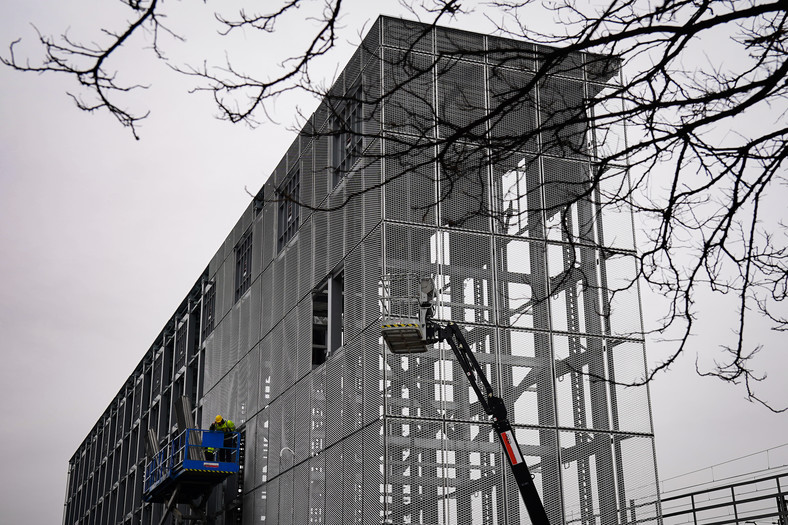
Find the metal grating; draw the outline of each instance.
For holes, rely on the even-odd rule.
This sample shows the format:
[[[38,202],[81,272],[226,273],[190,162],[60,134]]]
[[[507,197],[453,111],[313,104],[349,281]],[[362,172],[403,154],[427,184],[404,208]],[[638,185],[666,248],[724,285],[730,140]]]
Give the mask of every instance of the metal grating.
[[[437,27],[435,31],[436,48],[437,54],[450,55],[456,56],[468,60],[483,62],[485,54],[484,51],[484,35],[478,33],[474,33],[447,28]]]
[[[385,130],[423,137],[434,137],[434,104],[433,100],[434,86],[433,78],[435,59],[429,55],[386,49],[383,53],[384,57],[383,89],[386,96],[383,106]]]
[[[254,418],[255,422],[255,447],[254,451],[255,461],[254,482],[249,484],[250,487],[255,487],[269,480],[268,465],[268,461],[271,449],[269,436],[270,424],[270,408],[265,408]]]
[[[363,454],[362,442],[364,437],[362,431],[352,434],[342,442],[342,450],[343,466],[342,470],[343,480],[343,525],[364,525],[364,512],[363,505],[364,501]]]
[[[428,26],[407,20],[395,19],[387,17],[383,18],[382,39],[383,45],[409,50],[432,52],[432,29]]]
[[[466,140],[480,140],[484,137],[486,129],[484,124],[485,108],[485,70],[483,65],[452,58],[439,58],[437,69],[437,112],[439,133],[441,137],[446,138],[461,136]]]
[[[489,163],[478,146],[467,144],[455,143],[440,151],[438,196],[440,203],[440,224],[448,227],[487,232],[491,231],[492,202],[489,175]]]
[[[406,136],[395,135],[385,141],[386,152],[385,159],[385,176],[386,184],[383,189],[385,195],[386,211],[386,219],[423,225],[436,225],[436,193],[434,151],[435,147],[429,144],[420,144]]]
[[[342,525],[343,521],[343,470],[342,443],[337,443],[329,448],[324,452],[325,460],[325,525]]]

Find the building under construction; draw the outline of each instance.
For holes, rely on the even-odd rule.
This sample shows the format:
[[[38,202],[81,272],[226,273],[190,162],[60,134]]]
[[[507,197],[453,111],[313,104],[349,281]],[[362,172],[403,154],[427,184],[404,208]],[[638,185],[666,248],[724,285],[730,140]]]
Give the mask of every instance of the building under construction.
[[[552,525],[659,523],[659,499],[648,388],[619,386],[645,374],[645,356],[636,272],[631,213],[602,206],[594,156],[621,137],[608,128],[603,134],[582,124],[591,101],[617,82],[617,62],[597,56],[569,55],[543,75],[553,49],[524,42],[381,17],[370,29],[343,72],[174,313],[69,462],[64,524],[72,525],[176,523],[163,504],[146,500],[146,478],[152,455],[149,433],[162,446],[180,432],[176,407],[185,397],[196,426],[206,430],[218,413],[236,422],[239,472],[216,482],[202,506],[208,520],[217,524],[526,524],[530,521],[488,419],[448,346],[440,342],[413,356],[390,353],[380,334],[382,321],[418,316],[418,280],[428,276],[436,285],[436,318],[457,323],[492,385],[509,409],[509,417]],[[627,183],[623,169],[611,184]]]

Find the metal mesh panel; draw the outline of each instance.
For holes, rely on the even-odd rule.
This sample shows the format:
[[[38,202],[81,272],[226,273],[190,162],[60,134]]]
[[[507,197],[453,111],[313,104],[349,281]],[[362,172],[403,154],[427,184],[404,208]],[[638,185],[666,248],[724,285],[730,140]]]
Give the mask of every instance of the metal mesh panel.
[[[267,268],[275,256],[275,245],[276,241],[275,226],[275,221],[274,219],[277,207],[275,202],[268,201],[264,205],[262,213],[263,217],[262,222],[262,240],[261,247],[262,259],[261,266],[264,271]],[[265,184],[264,189],[266,195],[274,195],[274,189],[271,184]]]
[[[268,460],[268,479],[273,480],[280,474],[283,458],[282,455],[283,451],[282,446],[283,434],[286,430],[281,427],[282,419],[282,410],[283,396],[274,400],[271,404],[268,411],[269,417],[268,448],[269,449]],[[288,461],[292,461],[292,456],[289,452],[288,457],[284,459]]]
[[[311,380],[308,376],[295,385],[295,404],[293,416],[294,424],[294,429],[293,450],[295,459],[295,463],[301,463],[309,457],[310,453],[310,441],[312,421],[312,410],[311,397],[313,385]]]
[[[609,384],[602,380],[608,376],[602,339],[592,337],[568,336],[554,334],[553,339],[553,347],[555,359],[556,389],[556,398],[558,413],[558,426],[605,430],[611,429],[610,412]]]
[[[254,375],[259,368],[254,364],[254,359],[259,359],[259,353],[252,351],[244,356],[236,368],[236,390],[234,398],[234,410],[230,413],[237,425],[243,423],[254,413],[252,405],[253,402],[252,395],[256,398],[257,392],[257,379]],[[254,390],[250,387],[254,384]]]
[[[609,257],[602,259],[602,271],[605,276],[607,285],[607,298],[609,302],[610,334],[639,337],[642,333],[642,322],[640,313],[639,292],[636,280],[637,274],[637,257],[633,254],[618,254],[608,253]]]
[[[324,127],[314,141],[314,174],[313,178],[314,182],[313,190],[315,206],[321,204],[324,200],[328,191],[328,183],[331,179],[331,167],[329,159],[329,142],[331,138],[328,132],[328,128]]]
[[[531,282],[533,274],[539,276],[539,269],[534,270],[530,256],[531,250],[535,248],[530,242],[506,238],[495,238],[497,260],[499,265],[498,274],[498,319],[501,324],[515,327],[534,328],[534,300]]]
[[[491,36],[487,36],[488,56],[488,61],[495,66],[502,66],[516,69],[535,70],[534,57],[534,45],[527,42],[519,41]]]
[[[437,74],[439,134],[443,137],[451,137],[457,133],[461,134],[464,138],[480,140],[485,134],[484,118],[485,114],[485,71],[483,65],[453,59],[441,58],[438,65]],[[474,122],[482,122],[471,127]]]
[[[597,270],[597,253],[594,249],[581,246],[561,245],[547,245],[550,285],[550,303],[552,326],[553,330],[601,334],[603,329],[602,300]]]
[[[642,381],[646,373],[644,343],[609,339],[606,343],[607,366],[610,380],[620,384],[609,384],[613,416],[613,429],[618,430],[647,433],[653,432],[651,421],[650,410],[645,409],[650,406],[649,395],[646,386],[629,387],[624,385]]]
[[[292,310],[286,315],[283,325],[281,324],[283,330],[282,339],[282,346],[278,347],[280,349],[282,357],[281,380],[281,391],[287,390],[295,383],[298,366],[298,331],[299,327],[297,310]]]
[[[491,204],[488,160],[477,146],[455,143],[439,158],[439,171],[440,224],[452,227],[486,232],[490,231]]]
[[[260,483],[257,473],[256,467],[257,453],[256,439],[257,427],[257,418],[254,416],[247,420],[244,432],[244,436],[245,450],[243,468],[243,483],[244,491],[248,493]],[[246,505],[249,503],[244,496],[243,506],[244,504],[244,515],[251,514],[254,508]]]
[[[362,350],[364,358],[363,383],[363,423],[368,424],[383,415],[383,390],[384,378],[383,372],[384,354],[384,346],[377,326],[373,325],[362,334]]]
[[[439,284],[438,298],[440,307],[439,316],[444,319],[450,319],[456,322],[485,323],[494,323],[493,306],[495,293],[492,281],[492,246],[490,237],[451,231],[443,234],[441,246],[442,280]]]
[[[362,72],[361,89],[361,100],[363,100],[361,130],[365,137],[372,137],[378,135],[381,129],[382,119],[382,111],[383,106],[380,102],[382,82],[381,81],[381,65],[380,58],[383,52],[381,48],[377,48],[373,52],[378,59],[371,61],[367,64]],[[372,57],[368,51],[367,58]]]
[[[488,417],[481,406],[475,393],[469,384],[461,367],[457,362],[452,350],[445,343],[442,347],[443,359],[437,363],[438,372],[441,383],[439,391],[446,419],[469,421],[487,421]],[[491,327],[463,325],[463,334],[471,349],[476,359],[499,396],[498,369],[496,348],[497,330]]]
[[[386,141],[385,170],[386,185],[384,186],[386,219],[412,223],[432,225],[436,224],[436,200],[434,146],[427,144],[418,144],[404,136],[394,136]]]
[[[388,523],[397,524],[409,523],[418,524],[438,524],[442,512],[446,490],[445,479],[441,476],[445,437],[442,423],[433,421],[398,419],[386,419],[386,473],[387,483],[391,488],[391,499],[386,508]]]
[[[467,60],[478,61],[484,61],[484,35],[470,32],[439,27],[435,29],[436,50],[438,54],[458,55]]]
[[[267,493],[266,502],[266,506],[265,523],[279,523],[279,512],[281,501],[280,503],[279,490],[279,479],[275,478],[268,482],[265,487]]]
[[[358,337],[345,345],[343,356],[345,361],[344,368],[345,372],[343,394],[344,409],[343,433],[346,435],[361,428],[363,424],[364,398],[364,371],[363,338]]]
[[[367,148],[365,153],[364,166],[362,173],[364,180],[364,189],[368,191],[363,196],[364,236],[378,226],[382,218],[382,198],[383,192],[380,188],[370,189],[382,181],[382,162],[379,157],[381,153],[381,141],[377,140]]]
[[[309,468],[309,482],[308,486],[309,490],[308,506],[309,512],[309,524],[323,524],[324,522],[326,508],[325,489],[326,478],[325,463],[325,454],[311,457],[308,462]]]
[[[329,270],[328,265],[328,231],[329,227],[328,220],[330,215],[326,212],[318,212],[313,215],[314,241],[314,278],[313,282],[320,282],[327,274]]]
[[[251,293],[248,325],[240,328],[248,331],[248,345],[250,348],[257,344],[261,337],[262,295],[262,279],[258,279],[252,284]]]
[[[441,386],[440,371],[439,365],[441,352],[434,348],[425,353],[410,355],[400,355],[387,353],[385,357],[385,396],[386,414],[407,417],[442,418],[442,413],[439,395]]]
[[[380,316],[380,305],[378,300],[380,279],[383,274],[382,228],[378,227],[366,237],[362,245],[363,259],[363,304],[362,308],[363,316],[363,324],[365,328],[378,320]]]
[[[219,288],[217,291],[217,305],[218,319],[224,317],[233,306],[235,297],[235,261],[228,258],[222,266],[221,274],[222,278],[217,283]],[[234,254],[234,248],[230,248],[227,253]]]
[[[489,76],[490,112],[489,129],[494,146],[499,140],[501,145],[507,149],[533,152],[537,151],[536,122],[536,87],[533,74],[525,72],[500,68],[491,68]]]
[[[326,375],[326,446],[331,446],[339,440],[345,435],[345,431],[343,427],[344,419],[344,408],[343,395],[345,379],[345,361],[342,350],[330,356],[325,365]]]
[[[238,361],[240,352],[242,354],[241,343],[241,322],[244,317],[248,318],[248,311],[249,307],[244,308],[244,303],[249,303],[249,296],[247,295],[234,306],[229,315],[230,319],[230,327],[227,335],[229,335],[229,345],[224,348],[227,356],[226,369],[232,368]]]
[[[299,298],[299,266],[300,262],[299,257],[300,253],[301,241],[292,244],[285,250],[284,259],[285,271],[284,276],[285,282],[282,284],[283,288],[283,313],[288,313],[296,304]],[[309,242],[309,238],[304,241]]]
[[[310,471],[310,467],[308,462],[304,462],[295,468],[293,474],[293,523],[297,525],[304,525],[308,523],[309,515],[309,507],[306,503],[309,499],[310,487],[309,483]]]
[[[602,231],[601,229],[602,244],[607,247],[618,248],[628,250],[634,250],[634,238],[631,208],[622,202],[611,203],[611,201],[620,201],[622,196],[630,191],[629,176],[623,171],[616,171],[610,170],[604,174],[599,184],[600,188],[600,201],[603,205],[601,212]]]
[[[545,202],[545,211],[547,219],[548,238],[555,240],[567,240],[571,239],[584,242],[595,242],[594,235],[594,222],[596,215],[591,196],[586,194],[590,191],[589,166],[584,163],[546,157],[543,161],[543,187]],[[578,206],[582,208],[582,212],[578,210]]]
[[[431,52],[432,48],[432,31],[428,26],[405,20],[389,18],[384,18],[382,31],[383,39],[383,45],[410,50]]]
[[[504,479],[502,468],[505,462],[497,439],[489,424],[473,425],[459,423],[447,424],[445,448],[442,454],[442,464],[439,468],[439,476],[445,479],[445,489],[442,523],[465,523],[477,525],[492,523],[505,523],[504,514]]]
[[[256,514],[255,503],[259,496],[258,491],[254,491],[243,495],[243,510],[242,525],[256,525],[260,522],[260,518]]]
[[[327,213],[328,227],[327,238],[328,236],[328,250],[325,252],[328,259],[328,269],[332,269],[339,263],[346,252],[345,241],[346,232],[345,229],[345,216],[347,212],[345,207],[340,207]],[[341,186],[328,198],[331,208],[338,207],[344,203],[346,192],[346,187]]]
[[[268,481],[269,477],[268,468],[268,461],[270,453],[270,441],[269,437],[270,421],[270,408],[264,408],[255,418],[255,446],[254,450],[255,460],[254,482],[249,486],[255,486]]]
[[[383,496],[384,492],[384,437],[383,426],[381,422],[377,422],[366,427],[363,432],[363,483],[362,487],[363,495],[363,523],[381,523],[384,518],[384,501]]]
[[[364,290],[365,283],[363,273],[363,246],[359,246],[345,258],[344,267],[344,315],[343,319],[345,340],[347,341],[357,337],[364,327],[364,307],[365,303]]]
[[[337,443],[326,450],[324,454],[325,458],[325,525],[342,525],[343,513],[343,476],[342,443]]]
[[[501,330],[500,335],[501,390],[503,399],[509,409],[510,421],[517,424],[536,424],[550,426],[555,425],[555,413],[552,374],[551,370],[552,358],[550,339],[547,334],[515,330]]]
[[[275,523],[279,525],[291,525],[295,522],[293,521],[294,513],[294,496],[293,485],[294,481],[293,470],[288,470],[277,479],[279,482],[279,502],[278,519]]]
[[[299,230],[298,237],[299,249],[298,272],[298,299],[301,299],[310,292],[313,286],[313,277],[314,273],[313,262],[312,236],[313,232],[313,221],[311,217],[303,222]]]
[[[263,268],[263,245],[265,233],[264,228],[264,214],[260,214],[263,210],[259,208],[255,208],[258,214],[253,223],[252,228],[252,246],[251,269],[251,278],[254,280],[259,276]],[[258,203],[256,199],[252,206],[264,206],[263,202]],[[263,192],[262,188],[260,191]]]
[[[284,353],[283,348],[285,343],[284,339],[284,323],[280,322],[272,331],[271,336],[271,343],[268,349],[271,355],[271,398],[274,399],[282,393],[290,381],[285,377],[284,368]]]
[[[433,57],[416,53],[409,53],[386,49],[384,53],[384,68],[383,79],[385,99],[384,104],[384,126],[386,130],[426,137],[434,135],[433,71],[434,67]]]
[[[384,248],[385,258],[385,274],[406,274],[411,273],[419,275],[432,275],[437,273],[439,235],[436,230],[391,224],[385,224],[384,228],[385,236],[385,244]]]
[[[270,402],[273,397],[272,383],[275,372],[274,368],[273,353],[271,347],[273,339],[271,336],[262,340],[259,346],[259,353],[258,392],[258,404],[259,408],[263,408]]]
[[[311,408],[310,442],[309,447],[311,455],[317,454],[324,449],[326,440],[326,417],[327,413],[326,384],[326,366],[324,365],[315,370],[309,377],[312,388],[310,392],[311,404]]]
[[[296,315],[297,331],[290,336],[297,340],[297,346],[294,357],[293,381],[298,381],[311,371],[312,357],[312,337],[313,313],[311,297],[308,295],[299,303],[296,310],[292,315]]]
[[[343,489],[343,523],[347,525],[351,524],[360,525],[364,523],[363,500],[364,500],[363,455],[362,449],[363,432],[358,432],[351,435],[342,442],[344,488]]]
[[[559,51],[556,55],[556,49],[549,46],[536,44],[535,49],[539,62],[538,66],[542,67],[545,61],[549,60],[553,62],[549,71],[549,75],[560,75],[572,78],[583,78],[583,55],[578,53],[568,54],[562,53]],[[556,79],[557,81],[563,79]]]
[[[287,261],[286,257],[280,256],[272,263],[273,273],[273,296],[270,314],[273,319],[273,324],[283,317],[285,312],[284,307],[286,291],[288,285],[285,265]]]
[[[587,124],[588,120],[585,111],[583,83],[571,80],[551,77],[544,80],[540,87],[539,96],[539,105],[542,134],[542,152],[564,158],[582,158],[588,156],[586,134],[588,130]]]
[[[565,504],[564,513],[566,521],[579,521],[583,523],[596,524],[618,523],[618,499],[622,494],[617,491],[616,464],[621,458],[615,459],[611,436],[607,434],[600,434],[584,432],[567,432],[559,431],[562,486],[563,499]]]
[[[361,194],[363,190],[363,173],[359,170],[350,174],[346,177],[344,182],[346,195],[349,200],[345,206],[346,220],[346,247],[347,251],[352,250],[361,240],[364,228],[363,205],[363,198]],[[362,163],[366,160],[362,159]]]
[[[273,300],[274,296],[273,291],[275,279],[274,278],[275,272],[272,264],[263,273],[260,280],[262,289],[261,300],[261,336],[268,334],[272,327],[274,322],[273,307]]]

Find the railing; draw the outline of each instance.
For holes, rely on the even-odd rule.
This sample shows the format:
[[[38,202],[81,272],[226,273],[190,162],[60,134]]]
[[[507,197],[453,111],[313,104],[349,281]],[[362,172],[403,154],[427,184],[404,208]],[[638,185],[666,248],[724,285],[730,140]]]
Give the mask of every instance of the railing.
[[[176,476],[185,470],[207,470],[205,466],[227,472],[228,468],[219,468],[223,464],[231,464],[232,470],[237,470],[239,455],[239,441],[237,432],[229,435],[232,445],[225,446],[226,435],[222,432],[199,429],[187,429],[176,436],[148,461],[145,472],[144,487],[143,493],[148,494],[165,480]]]
[[[771,476],[664,498],[661,500],[664,525],[690,524],[695,525],[739,525],[749,524],[760,525],[765,524],[788,525],[788,473]]]

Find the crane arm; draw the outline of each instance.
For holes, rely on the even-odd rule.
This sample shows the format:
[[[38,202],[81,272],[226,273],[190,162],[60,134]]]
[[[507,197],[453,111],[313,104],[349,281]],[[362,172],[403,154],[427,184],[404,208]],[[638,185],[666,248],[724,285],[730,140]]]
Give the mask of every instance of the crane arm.
[[[495,394],[481,366],[476,359],[459,326],[451,322],[443,326],[430,322],[427,326],[427,344],[445,340],[452,349],[455,356],[486,413],[492,417],[493,426],[503,447],[526,508],[533,525],[550,525],[543,505],[535,486],[529,469],[523,457],[507,415],[507,409],[502,399]]]

